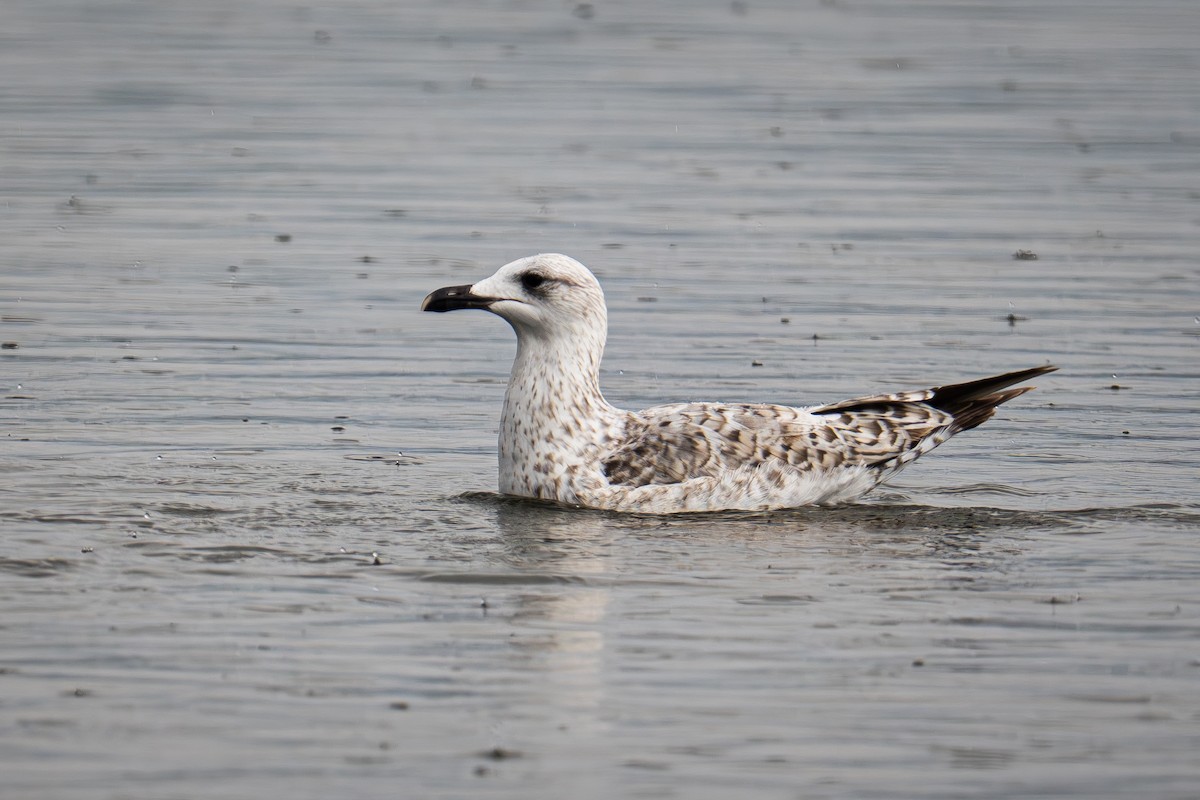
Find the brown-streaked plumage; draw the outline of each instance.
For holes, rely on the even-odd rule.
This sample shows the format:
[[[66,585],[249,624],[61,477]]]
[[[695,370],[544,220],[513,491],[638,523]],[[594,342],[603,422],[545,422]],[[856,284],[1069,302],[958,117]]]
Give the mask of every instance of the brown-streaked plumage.
[[[1043,366],[931,389],[865,397],[805,408],[765,404],[689,403],[658,406],[634,413],[609,405],[599,389],[598,370],[608,331],[604,295],[592,272],[575,260],[561,254],[543,254],[513,261],[479,283],[436,290],[424,299],[422,310],[439,312],[465,308],[489,310],[512,324],[519,345],[502,410],[499,439],[499,489],[503,493],[603,509],[657,513],[771,509],[846,502],[860,497],[888,477],[955,434],[986,422],[1001,404],[1031,390],[1031,386],[1008,388],[1057,369]]]

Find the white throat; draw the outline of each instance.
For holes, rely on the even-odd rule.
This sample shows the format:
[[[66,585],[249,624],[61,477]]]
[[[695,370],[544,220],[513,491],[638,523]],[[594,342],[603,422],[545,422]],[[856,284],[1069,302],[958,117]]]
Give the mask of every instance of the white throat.
[[[597,466],[597,453],[616,433],[623,414],[606,402],[599,388],[599,367],[607,328],[602,323],[589,329],[560,330],[549,336],[517,327],[518,347],[502,412],[498,444],[500,492],[572,503],[577,501],[577,491],[598,486],[604,479]]]

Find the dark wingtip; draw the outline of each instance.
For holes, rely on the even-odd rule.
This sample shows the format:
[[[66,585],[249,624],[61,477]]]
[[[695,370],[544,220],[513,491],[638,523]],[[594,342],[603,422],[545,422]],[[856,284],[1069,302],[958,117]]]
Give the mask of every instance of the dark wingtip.
[[[935,395],[927,402],[935,407],[953,412],[948,406],[984,397],[1005,388],[1057,370],[1057,366],[1047,365],[988,377],[972,381],[936,387],[933,390]]]
[[[954,416],[954,427],[958,430],[967,430],[978,426],[993,416],[997,406],[1036,388],[1030,385],[1011,389],[1006,387],[1058,370],[1056,366],[1048,365],[1013,372],[958,384],[953,384],[935,388],[933,396],[926,402],[930,405]]]

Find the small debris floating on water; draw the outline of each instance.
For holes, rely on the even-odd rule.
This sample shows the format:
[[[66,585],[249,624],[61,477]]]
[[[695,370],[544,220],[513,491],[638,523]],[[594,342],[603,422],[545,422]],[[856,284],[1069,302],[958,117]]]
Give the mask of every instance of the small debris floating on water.
[[[521,757],[522,752],[498,746],[496,746],[480,754],[483,757],[498,761]]]

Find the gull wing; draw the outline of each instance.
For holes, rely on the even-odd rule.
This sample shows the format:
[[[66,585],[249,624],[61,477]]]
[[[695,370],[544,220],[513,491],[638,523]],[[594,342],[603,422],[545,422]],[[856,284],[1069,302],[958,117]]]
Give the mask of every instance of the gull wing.
[[[720,476],[724,472],[763,465],[786,466],[799,472],[825,472],[847,467],[873,468],[881,480],[961,431],[976,427],[993,416],[997,406],[1026,392],[1034,387],[1005,388],[1056,369],[1052,367],[1039,367],[968,382],[914,391],[862,397],[807,409],[765,404],[677,404],[654,407],[632,415],[626,420],[625,435],[601,460],[610,484],[631,486],[680,483],[697,478]]]
[[[842,467],[883,467],[913,451],[924,441],[951,426],[952,416],[919,402],[900,402],[853,410],[833,410],[828,414],[785,406],[754,404],[683,404],[655,407],[631,416],[626,425],[625,436],[601,461],[611,484],[630,486],[679,483],[696,478],[717,477],[723,472],[773,463],[801,472],[829,471]],[[920,451],[931,449],[947,437],[943,435]],[[920,455],[914,452],[903,464]]]

